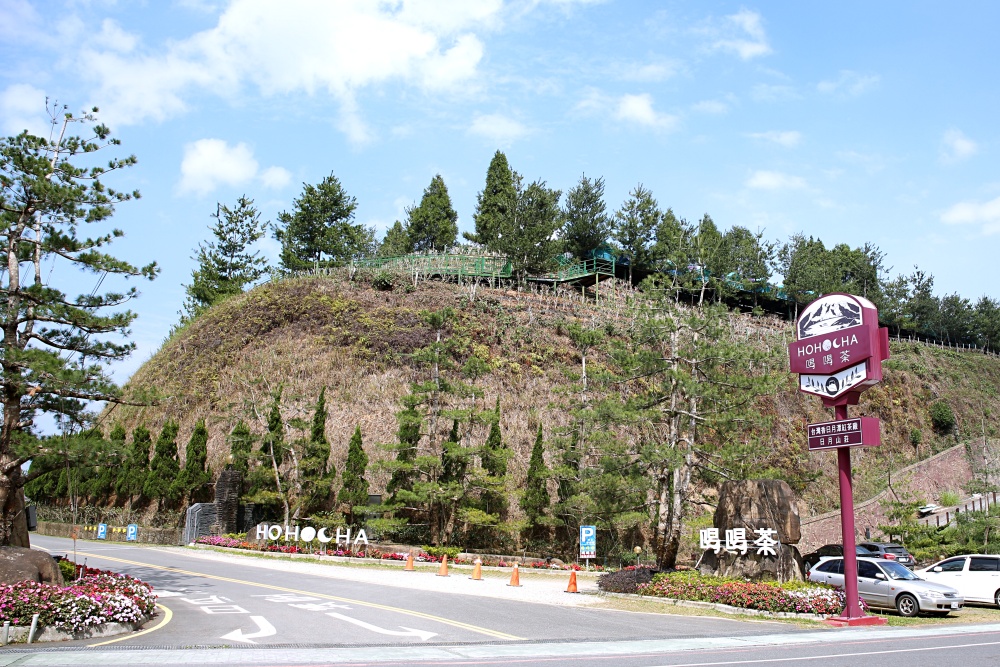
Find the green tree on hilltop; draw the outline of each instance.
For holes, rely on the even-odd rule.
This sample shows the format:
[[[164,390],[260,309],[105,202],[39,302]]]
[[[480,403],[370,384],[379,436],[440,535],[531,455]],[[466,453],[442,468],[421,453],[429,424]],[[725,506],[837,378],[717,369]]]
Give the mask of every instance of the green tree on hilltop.
[[[434,176],[429,185],[424,191],[420,204],[406,209],[407,217],[406,230],[412,251],[441,251],[455,244],[458,232],[458,214],[453,208],[447,188],[440,174]]]
[[[355,198],[348,195],[337,178],[331,174],[318,185],[304,184],[302,195],[293,202],[293,212],[283,212],[278,215],[278,224],[274,229],[274,237],[282,246],[280,260],[282,267],[286,272],[339,264],[358,257],[372,254],[375,246],[374,230],[353,223],[357,203]]]
[[[503,152],[497,150],[489,165],[484,189],[478,193],[476,206],[473,218],[475,225],[475,233],[464,232],[463,237],[494,252],[503,252],[498,246],[503,229],[516,210],[517,196],[514,180],[514,175]]]
[[[629,267],[628,280],[632,282],[634,269],[647,267],[652,264],[655,233],[663,215],[650,191],[640,184],[630,192],[629,198],[615,214],[614,237],[620,248],[621,254],[629,259]]]
[[[388,229],[378,249],[378,255],[382,257],[395,257],[413,253],[413,247],[407,230],[400,221],[396,220],[393,226]]]
[[[267,260],[260,256],[260,251],[250,252],[249,247],[263,237],[267,223],[262,222],[252,199],[241,196],[233,209],[218,203],[216,212],[212,216],[216,221],[210,228],[215,240],[200,244],[194,257],[198,264],[192,273],[191,284],[185,286],[187,297],[184,306],[184,320],[192,319],[211,306],[229,296],[243,292],[246,287],[258,281],[267,271]]]
[[[561,237],[566,250],[579,259],[586,259],[588,253],[598,248],[607,241],[612,228],[612,221],[606,210],[603,198],[605,186],[603,178],[590,179],[583,174],[578,184],[567,192],[562,212],[563,227]]]

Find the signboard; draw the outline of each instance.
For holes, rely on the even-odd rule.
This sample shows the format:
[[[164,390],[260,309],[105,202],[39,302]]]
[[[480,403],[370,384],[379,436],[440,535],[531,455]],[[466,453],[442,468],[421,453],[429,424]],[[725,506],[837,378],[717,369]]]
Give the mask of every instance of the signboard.
[[[138,533],[138,524],[130,524],[127,526],[126,537],[126,541],[137,541]]]
[[[596,526],[580,526],[580,550],[579,559],[591,559],[596,558]]]
[[[880,442],[880,424],[878,418],[860,417],[828,422],[809,424],[807,428],[809,449],[814,450],[856,446],[878,446]]]
[[[97,529],[97,536],[96,534],[97,539],[104,540],[107,538],[107,532],[108,528],[107,524],[99,523]]]
[[[850,395],[856,395],[882,380],[881,362],[889,357],[888,330],[879,328],[877,311],[873,303],[862,297],[844,294],[832,294],[820,298],[808,305],[796,322],[797,340],[789,345],[790,371],[800,374],[800,391],[822,397],[827,405],[844,405],[850,402]]]

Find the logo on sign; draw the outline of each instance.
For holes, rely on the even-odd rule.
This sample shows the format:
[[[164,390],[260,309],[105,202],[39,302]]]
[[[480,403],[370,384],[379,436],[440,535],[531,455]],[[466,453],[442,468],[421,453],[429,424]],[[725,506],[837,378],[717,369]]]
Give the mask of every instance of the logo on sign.
[[[862,362],[852,367],[832,375],[800,374],[800,391],[826,397],[835,397],[848,390],[863,384],[867,378],[867,362]]]
[[[127,526],[126,537],[126,541],[137,541],[138,533],[138,524],[130,524]]]
[[[596,558],[596,526],[580,526],[580,558],[585,559]]]
[[[846,295],[833,294],[815,301],[804,310],[797,323],[799,340],[832,333],[864,324],[861,305],[856,298]]]
[[[107,530],[108,528],[107,524],[102,523],[98,525],[96,538],[103,540],[107,538]]]

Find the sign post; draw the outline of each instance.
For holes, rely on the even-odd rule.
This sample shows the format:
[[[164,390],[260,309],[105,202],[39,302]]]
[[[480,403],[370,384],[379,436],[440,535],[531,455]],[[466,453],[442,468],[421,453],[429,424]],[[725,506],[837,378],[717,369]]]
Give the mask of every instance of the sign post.
[[[846,601],[843,616],[832,620],[849,626],[886,624],[884,618],[865,616],[859,604],[851,460],[850,448],[854,446],[876,446],[880,444],[879,421],[873,418],[848,418],[848,405],[857,405],[861,393],[882,380],[881,362],[889,358],[888,329],[878,327],[877,308],[865,298],[844,294],[832,294],[817,299],[806,307],[796,324],[797,340],[789,345],[790,370],[800,375],[800,391],[821,397],[825,406],[834,408],[835,421],[808,425],[809,450],[837,449]]]
[[[585,560],[587,569],[589,572],[589,559],[596,558],[596,526],[590,525],[586,526],[582,525],[579,527],[580,547],[579,558]]]

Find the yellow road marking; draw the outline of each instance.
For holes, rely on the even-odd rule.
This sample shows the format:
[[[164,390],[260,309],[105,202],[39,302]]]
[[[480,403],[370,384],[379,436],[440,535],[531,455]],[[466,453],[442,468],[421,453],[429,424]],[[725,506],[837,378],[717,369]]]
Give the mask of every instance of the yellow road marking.
[[[490,637],[509,640],[520,640],[521,638],[513,635],[420,612],[364,601],[269,584],[195,572],[167,566],[161,566],[102,555],[78,552],[79,555],[182,574],[278,591],[300,595],[310,596],[388,611],[425,619],[485,635]]]
[[[89,645],[87,647],[95,647],[102,646],[134,638],[157,630],[169,623],[171,621],[173,613],[170,609],[158,603],[156,606],[164,612],[164,618],[155,626],[134,634],[130,634],[114,639]]]

